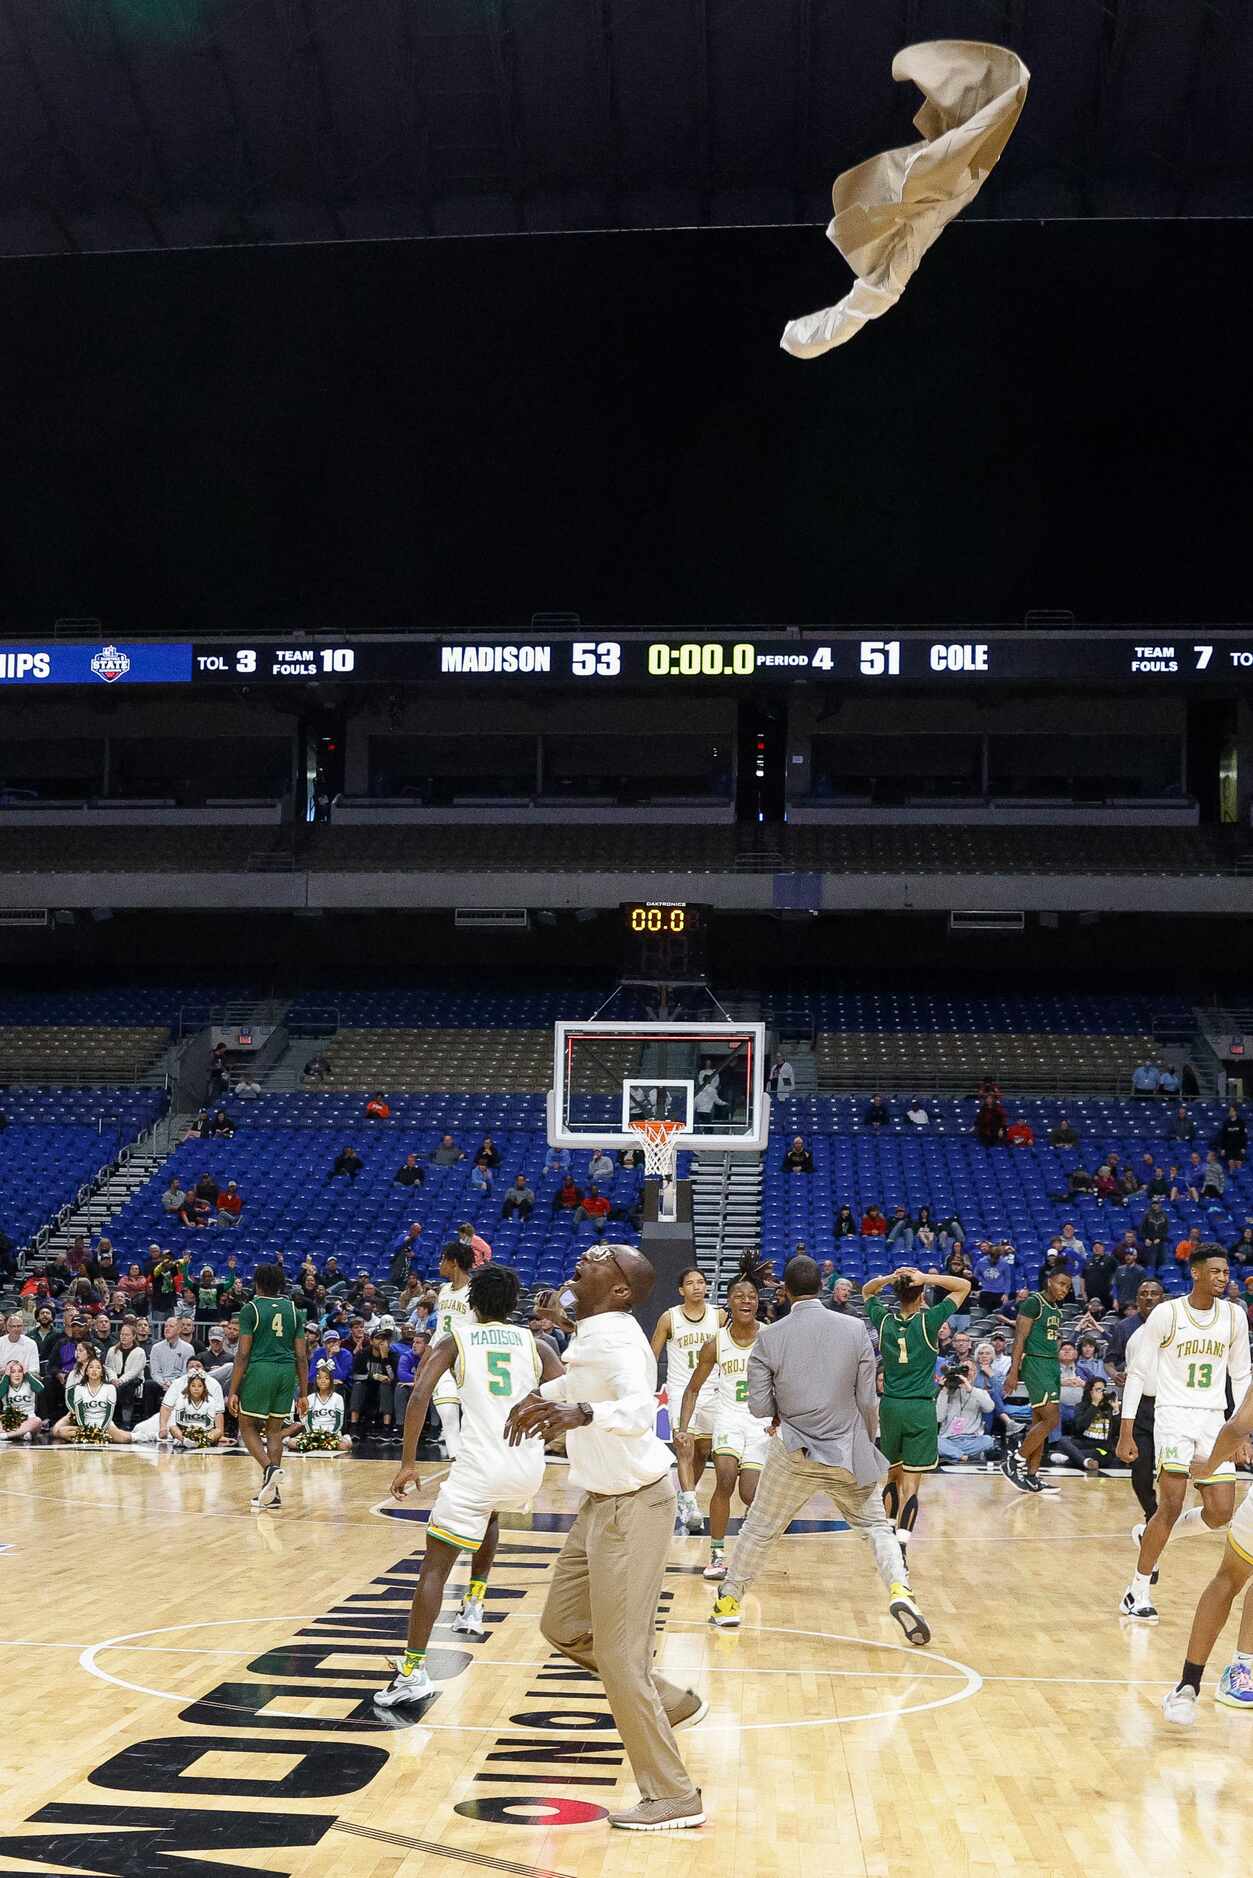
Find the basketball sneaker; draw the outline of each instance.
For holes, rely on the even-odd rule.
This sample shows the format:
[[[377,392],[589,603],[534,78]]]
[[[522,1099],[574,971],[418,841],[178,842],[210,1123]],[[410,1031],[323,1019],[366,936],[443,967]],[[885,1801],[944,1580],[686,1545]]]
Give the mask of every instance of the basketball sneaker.
[[[1131,1528],[1131,1537],[1138,1554],[1146,1527],[1147,1522],[1141,1521]],[[1159,1580],[1159,1568],[1155,1565],[1150,1576],[1151,1585],[1156,1585]]]
[[[677,1514],[678,1520],[688,1534],[698,1533],[703,1523],[703,1518],[694,1492],[682,1491],[678,1494]]]
[[[1219,1704],[1253,1713],[1253,1672],[1246,1663],[1232,1662],[1223,1672],[1215,1698]]]
[[[709,1701],[693,1690],[687,1690],[680,1707],[674,1714],[667,1717],[673,1732],[698,1725],[709,1713]]]
[[[716,1600],[709,1622],[718,1627],[738,1627],[742,1619],[742,1607],[739,1599],[728,1593],[723,1592]]]
[[[1121,1615],[1149,1624],[1156,1624],[1159,1620],[1158,1610],[1149,1602],[1138,1603],[1134,1587],[1128,1587],[1120,1603],[1119,1610]]]
[[[1162,1708],[1165,1720],[1182,1726],[1190,1726],[1195,1723],[1198,1703],[1197,1693],[1188,1685],[1180,1685],[1167,1693],[1163,1700]]]
[[[256,1499],[258,1507],[268,1507],[278,1499],[280,1486],[283,1478],[283,1469],[274,1463],[268,1463],[263,1472],[262,1481]]]
[[[704,1569],[703,1576],[706,1580],[719,1581],[725,1578],[727,1567],[721,1554],[714,1554],[709,1563]]]
[[[1022,1470],[1021,1463],[1016,1451],[1008,1452],[1001,1463],[1001,1473],[1019,1492],[1030,1493],[1037,1490],[1029,1484],[1029,1480]]]
[[[1042,1494],[1058,1494],[1062,1491],[1059,1486],[1050,1479],[1038,1475],[1028,1477],[1035,1482],[1033,1490]]]
[[[427,1699],[437,1692],[423,1664],[410,1676],[403,1675],[399,1661],[393,1661],[392,1666],[395,1672],[392,1680],[384,1690],[374,1692],[374,1700],[377,1705],[386,1708]]]
[[[909,1642],[918,1646],[926,1645],[931,1639],[930,1629],[915,1601],[911,1589],[905,1583],[897,1582],[891,1588],[890,1613],[901,1626]]]
[[[483,1612],[483,1599],[471,1599],[467,1596],[463,1600],[452,1621],[451,1628],[454,1633],[482,1637],[486,1635]]]

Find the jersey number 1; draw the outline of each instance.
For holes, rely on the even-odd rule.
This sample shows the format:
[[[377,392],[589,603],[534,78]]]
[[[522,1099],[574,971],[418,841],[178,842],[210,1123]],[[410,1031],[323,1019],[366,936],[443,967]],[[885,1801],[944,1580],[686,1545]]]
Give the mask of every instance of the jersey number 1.
[[[487,1355],[487,1367],[489,1374],[489,1393],[499,1396],[512,1394],[512,1388],[510,1368],[512,1351],[493,1351]]]
[[[1212,1384],[1212,1374],[1213,1366],[1209,1363],[1190,1363],[1188,1367],[1187,1386],[1191,1388],[1209,1389]]]

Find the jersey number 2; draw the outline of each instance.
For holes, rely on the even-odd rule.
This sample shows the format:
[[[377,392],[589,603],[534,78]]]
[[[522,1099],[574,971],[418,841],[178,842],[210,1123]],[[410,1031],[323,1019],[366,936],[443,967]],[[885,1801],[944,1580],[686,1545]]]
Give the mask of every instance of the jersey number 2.
[[[494,1351],[487,1355],[487,1367],[490,1379],[488,1385],[489,1393],[499,1396],[512,1394],[510,1366],[512,1353],[507,1351]]]

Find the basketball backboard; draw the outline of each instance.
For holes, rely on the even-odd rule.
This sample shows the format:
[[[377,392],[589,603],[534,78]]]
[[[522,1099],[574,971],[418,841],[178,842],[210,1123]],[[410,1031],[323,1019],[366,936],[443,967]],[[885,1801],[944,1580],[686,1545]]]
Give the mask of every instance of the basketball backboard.
[[[548,1096],[548,1138],[551,1145],[570,1148],[638,1145],[630,1124],[637,1120],[675,1120],[681,1125],[684,1145],[718,1152],[764,1148],[768,1135],[768,1101],[763,1088],[765,1029],[762,1023],[622,1021],[561,1021],[555,1026],[553,1083]]]

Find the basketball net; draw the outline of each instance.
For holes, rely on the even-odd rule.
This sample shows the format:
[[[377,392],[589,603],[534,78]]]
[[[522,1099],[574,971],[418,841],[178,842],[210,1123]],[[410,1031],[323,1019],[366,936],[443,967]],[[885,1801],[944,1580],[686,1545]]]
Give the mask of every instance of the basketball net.
[[[628,1126],[642,1138],[645,1176],[654,1175],[666,1183],[674,1179],[677,1165],[678,1137],[683,1132],[683,1123],[672,1119],[649,1119],[631,1120]]]

